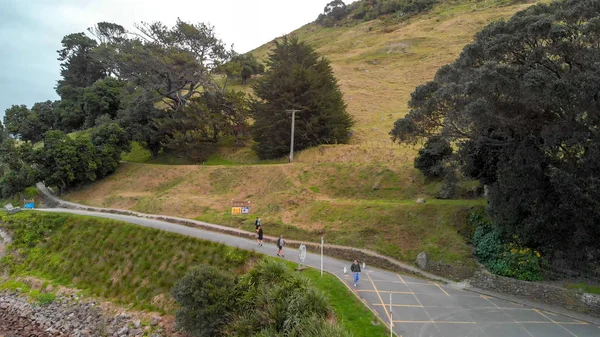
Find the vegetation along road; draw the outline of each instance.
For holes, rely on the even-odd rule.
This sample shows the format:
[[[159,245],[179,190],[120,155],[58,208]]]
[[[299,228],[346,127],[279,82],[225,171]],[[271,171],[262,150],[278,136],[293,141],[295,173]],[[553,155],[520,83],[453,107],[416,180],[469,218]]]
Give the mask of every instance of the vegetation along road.
[[[324,261],[324,270],[338,276],[387,323],[391,314],[394,325],[394,331],[397,335],[405,337],[448,337],[479,336],[502,337],[506,336],[519,337],[538,337],[569,336],[588,337],[597,336],[600,332],[600,326],[565,316],[552,313],[445,285],[369,267],[363,269],[361,279],[356,288],[353,287],[351,274],[344,274],[344,267],[350,268],[350,262],[325,256]],[[240,248],[270,255],[276,253],[277,247],[269,245],[257,248],[256,242],[252,240],[180,225],[158,220],[115,214],[58,208],[42,210],[48,212],[64,212],[108,218],[221,243]],[[307,253],[305,264],[319,269],[320,259],[318,254]],[[296,253],[288,250],[286,259],[296,261]]]

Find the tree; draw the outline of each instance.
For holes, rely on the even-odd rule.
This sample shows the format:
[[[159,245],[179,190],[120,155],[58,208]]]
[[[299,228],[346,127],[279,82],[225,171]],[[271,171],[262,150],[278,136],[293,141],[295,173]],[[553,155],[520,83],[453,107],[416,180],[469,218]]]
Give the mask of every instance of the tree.
[[[62,99],[76,99],[78,91],[75,89],[89,87],[97,80],[105,77],[105,70],[101,62],[93,57],[93,49],[97,47],[97,42],[87,36],[83,33],[75,33],[67,35],[63,38],[62,43],[63,49],[58,51],[59,56],[58,59],[61,63],[61,75],[63,79],[58,81],[56,90]]]
[[[60,101],[51,101],[47,100],[49,101],[35,103],[31,108],[31,112],[36,115],[41,127],[39,133],[41,135],[47,131],[60,128],[60,117],[57,111],[57,107]]]
[[[263,74],[265,69],[264,64],[256,60],[253,54],[245,54],[243,55],[236,55],[231,58],[231,60],[222,67],[221,72],[224,72],[227,76],[232,77],[236,77],[240,78],[243,84],[247,84],[247,82],[253,75]]]
[[[452,155],[453,151],[448,141],[443,138],[438,136],[434,136],[427,140],[423,148],[419,151],[419,155],[415,158],[414,167],[420,170],[425,176],[437,178],[442,176],[445,170],[444,161],[445,160]]]
[[[248,115],[247,101],[243,92],[227,91],[217,91],[213,92],[205,91],[200,96],[192,98],[186,107],[162,118],[155,119],[158,127],[166,137],[163,143],[167,149],[173,152],[182,154],[195,161],[203,161],[212,153],[219,138],[223,136],[234,135],[238,141],[241,135],[245,132]]]
[[[275,158],[286,154],[289,150],[291,117],[286,113],[286,109],[298,109],[295,134],[295,147],[299,150],[322,144],[343,143],[349,141],[349,131],[354,122],[348,113],[328,59],[320,58],[311,46],[299,41],[296,37],[285,37],[276,43],[276,47],[269,56],[269,70],[253,86],[257,99],[251,105],[254,119],[253,136],[257,143],[256,150],[260,158]]]
[[[394,139],[407,142],[437,134],[460,145],[457,158],[464,172],[489,184],[489,199],[488,212],[494,224],[501,227],[508,236],[517,236],[523,245],[538,249],[550,257],[568,257],[572,266],[583,268],[586,264],[600,261],[600,243],[596,239],[600,234],[600,179],[597,174],[600,167],[600,94],[597,87],[600,82],[600,46],[597,42],[600,36],[600,0],[579,1],[562,0],[534,6],[516,14],[509,20],[492,23],[477,35],[474,43],[465,47],[456,62],[439,69],[433,81],[417,88],[410,102],[411,111],[405,118],[397,121],[391,133]]]
[[[136,26],[137,32],[128,35],[128,38],[113,43],[115,54],[116,71],[122,79],[128,80],[140,87],[159,95],[163,102],[175,111],[185,106],[187,102],[201,87],[212,88],[215,84],[211,77],[211,71],[228,60],[230,54],[226,49],[222,41],[217,38],[213,27],[204,23],[190,24],[178,19],[174,27],[169,28],[159,22],[151,23],[142,23]]]
[[[93,144],[88,137],[78,137],[74,139],[57,130],[46,132],[43,139],[44,143],[43,147],[35,149],[33,160],[39,176],[42,181],[48,186],[58,186],[61,192],[65,189],[69,187],[88,182],[95,181],[97,176],[96,170],[100,163]]]
[[[102,178],[109,174],[114,172],[119,165],[121,158],[122,152],[129,152],[131,149],[130,140],[124,129],[120,127],[118,123],[109,119],[107,115],[105,115],[107,121],[93,129],[90,135],[92,144],[95,145],[97,161],[99,164],[97,168],[97,177]]]
[[[162,143],[165,139],[165,134],[159,128],[156,121],[165,118],[170,118],[173,112],[157,109],[155,103],[159,98],[157,95],[140,88],[137,88],[132,85],[127,85],[121,99],[120,109],[117,114],[117,118],[121,127],[125,130],[131,141],[136,141],[151,152],[152,158],[156,158],[163,147]]]
[[[334,0],[328,3],[324,9],[324,13],[320,14],[316,22],[326,27],[331,27],[335,25],[335,22],[339,21],[348,15],[348,10],[346,4],[341,0]]]
[[[233,301],[234,281],[233,276],[214,267],[207,265],[202,265],[189,271],[185,276],[174,285],[172,292],[173,296],[181,308],[176,313],[177,324],[193,336],[200,337],[207,337],[218,336],[219,329],[227,322],[227,315],[232,308]]]
[[[85,115],[85,121],[83,125],[84,128],[88,128],[93,127],[97,118],[103,115],[107,115],[114,119],[117,117],[117,113],[120,108],[120,104],[123,88],[126,82],[110,77],[98,80],[90,86],[84,89],[82,98],[83,106],[83,111]]]

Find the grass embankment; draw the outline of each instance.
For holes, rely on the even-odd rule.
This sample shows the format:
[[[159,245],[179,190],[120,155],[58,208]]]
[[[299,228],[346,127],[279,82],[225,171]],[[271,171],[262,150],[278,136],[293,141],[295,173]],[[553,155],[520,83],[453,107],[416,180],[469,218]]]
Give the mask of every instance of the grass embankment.
[[[256,215],[262,217],[266,235],[285,234],[288,238],[317,242],[323,234],[329,243],[371,249],[403,261],[413,262],[419,251],[429,252],[433,259],[465,265],[472,264],[470,249],[461,235],[469,212],[474,208],[482,208],[485,200],[432,200],[441,186],[441,182],[429,181],[407,163],[395,165],[391,164],[326,163],[318,164],[295,164],[291,165],[221,166],[171,166],[136,164],[123,164],[114,175],[65,196],[69,200],[95,206],[128,209],[148,213],[187,217],[253,231],[252,222]],[[251,200],[251,216],[231,216],[231,203],[233,199]],[[427,197],[428,203],[423,205],[415,202],[418,197]],[[463,187],[465,193],[472,188],[471,183],[465,183]]]
[[[207,264],[239,274],[245,272],[254,259],[260,258],[259,254],[180,235],[106,219],[66,214],[23,212],[12,215],[0,214],[5,228],[12,232],[13,240],[9,255],[3,258],[2,267],[10,271],[13,277],[32,276],[46,280],[51,284],[79,288],[84,294],[104,298],[123,305],[130,305],[134,308],[169,313],[174,313],[175,303],[171,298],[170,291],[174,283],[184,275],[188,269],[199,264]],[[338,279],[331,275],[320,276],[317,271],[307,270],[302,273],[328,296],[340,322],[356,336],[386,336],[384,326],[373,325],[374,316]],[[10,281],[0,284],[0,289],[20,288],[39,302],[52,301],[52,295],[30,288],[24,283]],[[295,264],[289,263],[290,273]]]

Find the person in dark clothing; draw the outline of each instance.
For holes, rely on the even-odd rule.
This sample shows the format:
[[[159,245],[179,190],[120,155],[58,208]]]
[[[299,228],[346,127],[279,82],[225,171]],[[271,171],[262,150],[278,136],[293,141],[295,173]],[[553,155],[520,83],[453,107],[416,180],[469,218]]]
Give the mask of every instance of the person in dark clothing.
[[[258,230],[258,229],[262,224],[261,220],[258,216],[255,221],[255,226],[257,230]]]
[[[351,266],[351,270],[354,274],[354,286],[356,287],[360,277],[361,268],[357,260],[354,260],[353,264]]]
[[[278,251],[277,256],[284,257],[285,257],[283,254],[283,248],[285,244],[285,239],[284,241],[283,235],[280,235],[280,236],[277,241],[277,245],[279,250]]]
[[[257,233],[258,234],[257,241],[259,246],[263,246],[263,231],[262,226],[258,226]]]

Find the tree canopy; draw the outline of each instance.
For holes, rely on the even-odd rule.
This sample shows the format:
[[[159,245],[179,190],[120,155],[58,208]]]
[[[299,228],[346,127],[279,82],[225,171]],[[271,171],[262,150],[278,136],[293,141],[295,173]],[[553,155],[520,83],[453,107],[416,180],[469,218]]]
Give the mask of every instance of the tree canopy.
[[[479,179],[489,187],[488,215],[509,239],[515,237],[523,244],[536,248],[554,260],[568,259],[582,264],[600,261],[600,201],[600,93],[598,85],[600,76],[600,0],[563,0],[533,6],[515,15],[509,20],[492,23],[478,33],[474,42],[466,47],[455,62],[441,68],[432,81],[417,88],[412,95],[409,114],[396,122],[391,134],[394,140],[406,142],[438,135],[458,145],[457,159],[466,175]]]
[[[322,144],[344,143],[349,140],[349,131],[354,122],[346,110],[346,106],[328,60],[317,55],[312,46],[300,41],[295,37],[285,37],[276,43],[276,47],[269,56],[268,69],[263,77],[257,80],[253,87],[258,100],[253,101],[251,108],[255,122],[253,128],[253,138],[257,142],[256,151],[260,158],[278,158],[289,152],[291,132],[291,117],[285,110],[290,109],[301,110],[296,114],[295,135],[295,148],[299,150]]]

